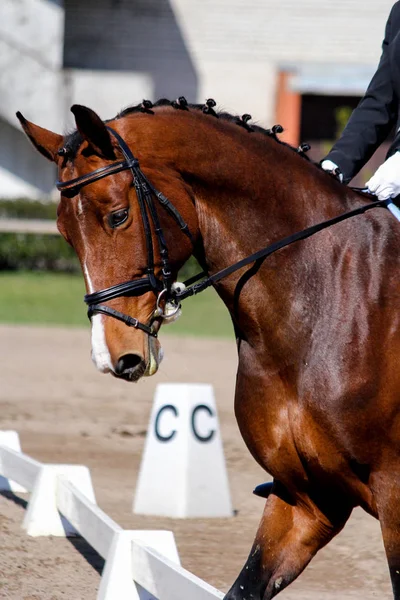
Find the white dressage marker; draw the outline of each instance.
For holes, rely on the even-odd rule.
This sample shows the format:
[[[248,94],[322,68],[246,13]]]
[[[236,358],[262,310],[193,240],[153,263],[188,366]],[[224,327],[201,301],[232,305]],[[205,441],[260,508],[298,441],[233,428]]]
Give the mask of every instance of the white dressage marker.
[[[138,479],[133,509],[133,513],[181,518],[232,517],[232,508],[216,406],[212,386],[207,384],[160,384],[157,388]]]

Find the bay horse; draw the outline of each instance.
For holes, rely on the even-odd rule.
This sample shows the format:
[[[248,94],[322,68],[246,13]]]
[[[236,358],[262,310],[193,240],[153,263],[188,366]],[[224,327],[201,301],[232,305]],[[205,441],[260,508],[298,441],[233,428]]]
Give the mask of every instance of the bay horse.
[[[378,207],[334,225],[237,270],[214,282],[218,293],[232,315],[239,357],[234,407],[240,431],[253,457],[274,479],[249,558],[225,599],[230,600],[269,600],[297,578],[315,554],[343,528],[354,507],[360,506],[380,521],[395,599],[400,600],[400,227],[387,210]],[[272,131],[250,124],[248,114],[240,118],[217,112],[211,100],[203,107],[179,101],[144,102],[105,122],[89,108],[73,105],[77,130],[66,137],[41,128],[17,113],[23,128],[35,147],[58,166],[59,190],[58,229],[75,249],[82,266],[92,324],[92,357],[99,370],[132,381],[156,372],[163,354],[157,335],[167,313],[168,299],[180,268],[192,253],[210,276],[283,237],[367,204],[369,200],[335,180],[278,138],[278,127]]]

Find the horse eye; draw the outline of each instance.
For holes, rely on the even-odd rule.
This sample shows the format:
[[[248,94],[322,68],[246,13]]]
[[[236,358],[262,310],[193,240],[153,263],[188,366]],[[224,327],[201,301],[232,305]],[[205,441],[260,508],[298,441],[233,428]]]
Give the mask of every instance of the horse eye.
[[[115,228],[121,225],[127,220],[129,212],[128,209],[121,209],[123,210],[119,210],[112,213],[108,216],[108,221],[109,225],[111,228]]]

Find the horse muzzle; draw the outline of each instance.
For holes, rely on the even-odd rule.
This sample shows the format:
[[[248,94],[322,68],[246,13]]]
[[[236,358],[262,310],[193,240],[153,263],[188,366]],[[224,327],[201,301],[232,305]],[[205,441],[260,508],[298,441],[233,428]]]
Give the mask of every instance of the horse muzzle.
[[[115,377],[131,382],[136,382],[143,377],[148,377],[153,375],[157,372],[163,357],[163,351],[158,341],[154,338],[148,337],[147,355],[146,360],[140,353],[127,353],[120,356],[112,372]]]

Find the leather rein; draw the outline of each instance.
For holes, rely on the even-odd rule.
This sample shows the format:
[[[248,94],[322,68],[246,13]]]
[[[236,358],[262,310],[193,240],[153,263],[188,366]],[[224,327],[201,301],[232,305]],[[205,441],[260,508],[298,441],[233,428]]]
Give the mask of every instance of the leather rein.
[[[181,300],[199,293],[234,272],[258,260],[266,258],[275,252],[295,242],[309,237],[322,230],[354,216],[362,214],[375,207],[387,207],[391,200],[377,200],[295,233],[275,242],[228,267],[210,276],[203,272],[198,274],[182,283],[173,283],[168,250],[153,199],[155,198],[175,221],[194,246],[194,239],[187,225],[178,211],[168,198],[155,188],[140,169],[139,162],[121,136],[108,125],[107,129],[116,140],[125,159],[65,182],[56,181],[57,188],[64,196],[75,197],[83,187],[98,180],[125,170],[131,170],[135,190],[140,209],[145,234],[147,258],[146,276],[121,283],[84,296],[84,300],[88,307],[89,320],[96,313],[104,314],[123,322],[127,325],[143,331],[150,336],[157,337],[157,333],[152,326],[154,320],[167,318],[173,315],[165,313],[160,305],[161,300],[174,304],[176,313],[179,309]],[[152,291],[157,297],[156,311],[149,324],[143,324],[137,319],[102,304],[117,297],[139,296]],[[154,271],[154,250],[150,222],[152,222],[158,245],[162,264],[161,279],[156,277]],[[201,283],[195,283],[202,279]]]

